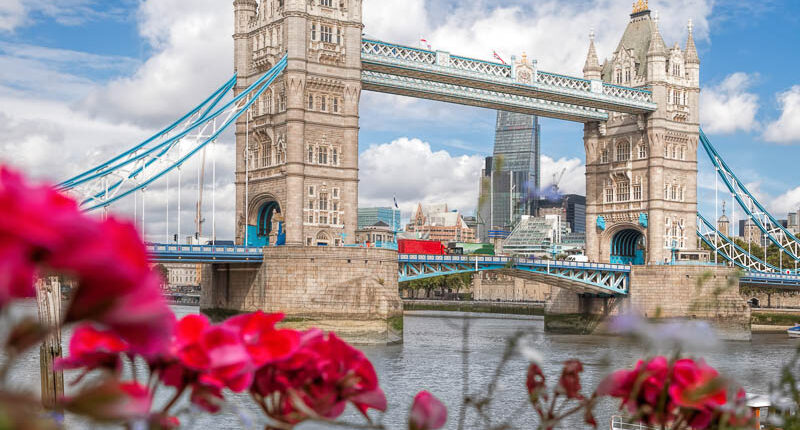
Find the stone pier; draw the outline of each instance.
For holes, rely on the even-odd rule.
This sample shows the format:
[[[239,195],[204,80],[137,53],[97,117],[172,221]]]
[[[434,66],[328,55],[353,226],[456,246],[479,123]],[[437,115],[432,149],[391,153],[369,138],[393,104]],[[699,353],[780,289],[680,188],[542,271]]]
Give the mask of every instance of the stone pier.
[[[749,340],[751,335],[750,326],[750,309],[744,297],[740,296],[736,270],[724,267],[698,266],[633,266],[630,282],[629,295],[623,298],[600,298],[589,296],[582,296],[564,289],[554,289],[545,307],[545,328],[547,332],[573,334],[586,334],[605,331],[608,318],[628,312],[637,312],[647,318],[655,320],[684,319],[696,319],[708,321],[722,340]]]
[[[268,312],[282,312],[286,314],[284,326],[301,329],[313,327],[335,332],[349,342],[359,344],[384,344],[402,342],[402,302],[398,294],[397,252],[391,250],[331,247],[265,247],[264,262],[260,265],[236,264],[213,264],[204,267],[201,310],[212,317],[224,317],[239,313],[261,310]]]

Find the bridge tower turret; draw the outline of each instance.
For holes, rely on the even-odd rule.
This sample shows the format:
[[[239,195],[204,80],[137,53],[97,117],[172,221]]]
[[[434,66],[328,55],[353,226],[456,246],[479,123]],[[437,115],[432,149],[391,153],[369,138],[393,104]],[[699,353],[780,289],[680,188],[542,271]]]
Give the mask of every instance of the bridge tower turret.
[[[249,114],[237,121],[236,158],[237,242],[260,246],[276,244],[280,221],[286,244],[295,246],[338,245],[353,243],[357,221],[358,106],[361,88],[361,69],[360,50],[362,26],[362,0],[260,0],[235,0],[235,66],[239,76],[238,89],[245,88],[288,53],[288,65],[285,71],[254,105]]]
[[[647,2],[639,1],[635,6],[628,25],[612,57],[603,64],[599,79],[607,83],[651,91],[659,109],[643,116],[610,112],[608,122],[586,124],[585,141],[587,160],[587,253],[591,260],[631,264],[656,264],[678,258],[692,259],[704,257],[698,249],[695,231],[697,198],[696,194],[697,154],[699,134],[699,61],[690,26],[686,49],[682,50],[678,45],[668,49],[659,31],[657,14],[650,12]],[[592,40],[584,73],[587,79],[597,79],[592,57],[597,55]]]

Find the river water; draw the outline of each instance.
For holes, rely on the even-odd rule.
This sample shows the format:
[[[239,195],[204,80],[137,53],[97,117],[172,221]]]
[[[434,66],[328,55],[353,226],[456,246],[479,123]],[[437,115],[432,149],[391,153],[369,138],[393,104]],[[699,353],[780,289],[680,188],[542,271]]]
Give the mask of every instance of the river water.
[[[462,403],[463,357],[468,359],[467,379],[471,395],[482,395],[492,380],[509,339],[523,333],[528,355],[540,355],[546,376],[551,383],[557,379],[562,363],[569,358],[579,358],[586,366],[582,378],[584,387],[595,387],[601,379],[613,369],[632,366],[638,358],[652,353],[635,341],[621,337],[599,336],[573,336],[545,334],[542,318],[499,315],[423,312],[407,314],[404,320],[404,343],[399,345],[361,347],[376,368],[380,382],[389,400],[389,411],[383,416],[372,414],[389,429],[402,429],[413,397],[421,389],[429,390],[446,404],[450,412],[447,429],[457,428],[459,407]],[[701,356],[723,373],[740,382],[750,392],[767,393],[769,383],[777,379],[779,370],[792,356],[798,344],[784,335],[768,334],[754,334],[752,342],[724,342],[714,349],[703,351]],[[530,407],[526,407],[525,374],[529,362],[523,354],[515,354],[501,372],[489,415],[495,425],[509,418],[514,428],[534,428],[535,417]],[[244,428],[263,428],[258,411],[245,396],[229,396],[231,407],[216,416],[199,416],[192,420],[182,419],[187,428],[239,429]],[[18,387],[38,392],[38,351],[26,354],[11,374],[11,382]],[[607,428],[610,418],[616,411],[616,403],[609,400],[598,405],[597,416],[600,428]],[[475,429],[490,427],[468,408],[466,428]],[[197,307],[173,306],[178,317],[197,311]],[[88,424],[68,418],[69,428],[89,428]],[[355,423],[365,422],[350,410],[343,419]],[[463,324],[469,324],[467,348],[463,341]],[[307,424],[300,429],[322,429],[330,427],[317,424]],[[28,313],[34,311],[33,306],[25,306],[20,312]],[[580,421],[573,421],[564,428],[576,428]],[[164,390],[159,397],[162,402],[170,395]],[[67,373],[67,381],[74,377],[75,373]],[[69,336],[65,333],[65,352]]]

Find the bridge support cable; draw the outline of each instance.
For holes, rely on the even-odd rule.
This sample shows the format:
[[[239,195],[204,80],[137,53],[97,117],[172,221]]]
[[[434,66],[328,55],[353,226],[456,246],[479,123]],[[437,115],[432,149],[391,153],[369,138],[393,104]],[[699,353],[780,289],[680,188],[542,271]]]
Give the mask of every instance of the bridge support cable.
[[[221,107],[217,107],[221,102],[223,97],[233,89],[234,82],[220,88],[226,92],[215,93],[209,98],[209,102],[194,111],[196,119],[177,134],[162,141],[155,138],[149,140],[144,144],[140,144],[107,162],[63,183],[61,189],[72,191],[83,196],[82,206],[85,211],[91,211],[128,196],[156,181],[185,162],[213,141],[251,107],[254,102],[275,80],[286,67],[287,60],[285,56],[276,65],[249,87]],[[108,188],[107,192],[98,189],[98,183],[102,183],[104,178],[111,178],[113,182]],[[222,126],[211,128],[217,118],[222,119]],[[185,155],[181,155],[181,146],[186,146]]]
[[[697,217],[697,234],[699,238],[717,254],[727,261],[736,266],[749,272],[770,273],[781,273],[780,269],[753,255],[739,246],[730,238],[726,235],[722,233],[708,220],[698,212]]]
[[[762,232],[766,237],[788,256],[797,262],[800,258],[800,240],[779,223],[749,191],[733,172],[721,157],[702,130],[700,130],[700,141],[707,154],[718,171],[721,178],[747,216]]]

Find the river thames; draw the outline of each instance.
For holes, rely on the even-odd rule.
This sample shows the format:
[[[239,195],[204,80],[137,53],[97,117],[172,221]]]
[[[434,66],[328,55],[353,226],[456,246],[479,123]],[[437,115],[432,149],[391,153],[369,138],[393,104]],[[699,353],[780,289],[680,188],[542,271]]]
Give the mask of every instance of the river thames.
[[[637,359],[649,354],[642,346],[630,339],[608,336],[570,336],[545,334],[541,317],[521,317],[502,315],[420,312],[412,312],[404,318],[404,343],[397,345],[360,347],[374,364],[389,402],[389,410],[381,420],[387,429],[405,428],[405,419],[414,395],[420,390],[429,390],[446,404],[450,412],[447,429],[456,429],[462,396],[462,359],[464,355],[462,336],[465,317],[469,318],[469,340],[467,349],[469,392],[480,395],[492,379],[509,338],[521,333],[526,336],[528,356],[539,354],[549,383],[554,383],[564,361],[570,358],[579,358],[586,366],[582,378],[585,394],[613,369],[632,366]],[[770,382],[777,380],[779,368],[791,358],[798,344],[783,334],[754,334],[752,342],[721,342],[717,348],[698,354],[723,373],[741,383],[748,392],[766,393]],[[513,428],[531,428],[535,419],[531,408],[526,406],[525,377],[528,361],[522,354],[516,354],[503,370],[491,410],[494,425],[509,419]],[[186,428],[238,429],[243,428],[264,428],[258,412],[246,396],[228,396],[232,407],[217,416],[200,415],[193,421],[181,418]],[[13,369],[11,380],[16,386],[38,391],[38,350],[25,355],[21,363]],[[618,404],[609,400],[600,404],[596,412],[599,428],[606,428]],[[467,413],[466,429],[488,428],[474,412]],[[172,306],[178,317],[198,311],[196,307]],[[347,422],[364,423],[362,419],[350,410],[344,418]],[[67,419],[68,428],[88,428],[87,424]],[[306,424],[299,429],[322,429],[331,427],[318,424]],[[77,375],[73,372],[66,375],[67,383]],[[164,389],[159,397],[163,400],[170,394]],[[33,306],[25,306],[22,312],[35,311]],[[67,352],[68,333],[65,333],[64,348]],[[377,421],[381,421],[380,414],[373,414]]]

